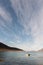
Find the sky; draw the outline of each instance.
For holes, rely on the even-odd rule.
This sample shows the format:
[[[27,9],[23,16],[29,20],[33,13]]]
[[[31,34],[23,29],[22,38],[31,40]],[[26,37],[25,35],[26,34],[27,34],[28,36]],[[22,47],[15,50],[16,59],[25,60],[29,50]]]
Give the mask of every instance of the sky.
[[[29,51],[30,50],[38,50],[42,48],[43,48],[43,0],[0,0],[0,42],[6,43],[5,44],[10,46],[13,47],[21,48],[21,49]]]

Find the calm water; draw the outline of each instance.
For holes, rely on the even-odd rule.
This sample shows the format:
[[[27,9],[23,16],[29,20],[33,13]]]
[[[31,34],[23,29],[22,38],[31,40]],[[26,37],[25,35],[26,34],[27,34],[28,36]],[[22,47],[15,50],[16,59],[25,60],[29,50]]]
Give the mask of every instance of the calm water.
[[[0,60],[2,60],[2,62],[0,62],[0,65],[43,65],[43,52],[0,52]],[[28,54],[28,53],[32,54],[28,57],[26,54]]]

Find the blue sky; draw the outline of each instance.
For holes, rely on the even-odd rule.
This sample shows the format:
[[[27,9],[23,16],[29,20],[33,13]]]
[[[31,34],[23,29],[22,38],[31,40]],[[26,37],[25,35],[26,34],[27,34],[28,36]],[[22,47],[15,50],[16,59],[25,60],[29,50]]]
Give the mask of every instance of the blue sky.
[[[43,48],[43,0],[0,0],[0,42],[2,42],[8,45],[13,47],[17,47],[25,50],[37,50],[41,48]]]

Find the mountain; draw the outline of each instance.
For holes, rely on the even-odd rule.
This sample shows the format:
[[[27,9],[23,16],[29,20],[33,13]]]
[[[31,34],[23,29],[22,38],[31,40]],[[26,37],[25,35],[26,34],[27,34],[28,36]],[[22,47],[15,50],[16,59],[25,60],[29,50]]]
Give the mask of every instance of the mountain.
[[[37,51],[42,52],[43,52],[43,48]]]
[[[6,45],[1,42],[0,43],[0,51],[22,51],[24,50],[14,47],[10,47]]]

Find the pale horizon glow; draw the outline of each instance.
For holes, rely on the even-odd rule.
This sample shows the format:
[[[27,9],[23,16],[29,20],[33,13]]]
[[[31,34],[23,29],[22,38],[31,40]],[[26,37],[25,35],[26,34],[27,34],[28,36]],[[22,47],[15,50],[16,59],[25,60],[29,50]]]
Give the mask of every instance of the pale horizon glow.
[[[38,50],[42,48],[43,48],[43,0],[0,0],[0,42],[2,42],[10,46],[20,48],[28,51],[29,50]]]

